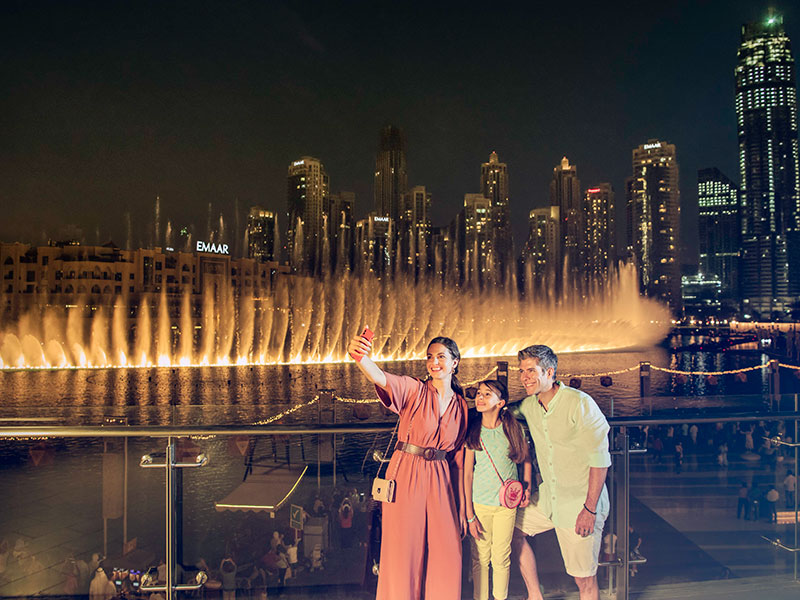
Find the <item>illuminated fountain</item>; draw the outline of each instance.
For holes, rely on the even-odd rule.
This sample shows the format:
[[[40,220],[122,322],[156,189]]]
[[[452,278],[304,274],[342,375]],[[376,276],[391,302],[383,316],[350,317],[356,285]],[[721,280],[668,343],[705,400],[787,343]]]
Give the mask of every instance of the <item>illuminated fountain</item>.
[[[374,356],[385,361],[418,358],[424,354],[426,341],[438,334],[455,338],[466,357],[514,354],[519,348],[534,343],[546,343],[559,352],[604,350],[650,346],[664,339],[671,319],[665,306],[640,296],[633,267],[622,267],[611,282],[584,295],[574,293],[560,300],[549,297],[532,300],[530,291],[524,298],[503,288],[485,289],[444,287],[439,279],[415,280],[410,276],[398,275],[380,280],[372,276],[337,275],[324,278],[289,276],[279,277],[270,293],[262,297],[236,297],[231,289],[218,294],[170,296],[166,294],[143,295],[136,306],[129,306],[119,299],[111,306],[85,307],[80,298],[75,304],[80,308],[46,307],[23,315],[17,322],[0,324],[0,369],[34,368],[180,366],[333,362],[345,360],[346,341],[366,324],[376,331]]]

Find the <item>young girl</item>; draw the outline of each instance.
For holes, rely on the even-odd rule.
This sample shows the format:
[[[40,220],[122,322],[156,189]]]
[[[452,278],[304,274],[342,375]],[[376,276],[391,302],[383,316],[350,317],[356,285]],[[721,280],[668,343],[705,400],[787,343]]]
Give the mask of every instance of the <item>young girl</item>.
[[[506,600],[508,591],[511,545],[517,509],[506,508],[501,505],[499,493],[503,480],[518,477],[516,464],[524,463],[524,493],[521,507],[529,503],[532,471],[528,448],[521,426],[506,408],[508,393],[505,384],[496,380],[487,380],[480,383],[475,400],[475,407],[480,417],[471,421],[467,435],[464,476],[465,503],[472,547],[473,599],[478,600],[489,600],[489,563],[493,569],[493,596],[495,600]]]

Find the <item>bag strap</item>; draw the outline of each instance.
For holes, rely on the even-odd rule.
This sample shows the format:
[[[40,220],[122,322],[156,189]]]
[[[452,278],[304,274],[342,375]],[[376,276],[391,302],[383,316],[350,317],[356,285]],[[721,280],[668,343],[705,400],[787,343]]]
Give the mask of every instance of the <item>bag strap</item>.
[[[387,453],[388,453],[395,435],[398,430],[400,420],[398,415],[398,419],[394,428],[392,431],[386,450],[384,453],[383,458],[385,461],[380,464],[376,475],[379,479],[381,468],[389,462],[386,458]]]
[[[490,454],[483,442],[482,437],[479,437],[482,449],[486,452],[486,454],[490,461],[499,479],[500,479],[501,483],[505,483],[505,481],[499,473],[498,469],[497,469],[495,464],[492,459]]]
[[[416,410],[420,409],[419,402],[419,398],[417,398],[417,402],[415,407],[410,407],[409,410],[413,408],[415,409],[411,414],[408,430],[407,429],[406,443],[410,443],[410,439],[414,420],[416,416]],[[401,452],[399,459],[396,465],[394,476],[390,479],[396,478],[399,467],[403,457],[404,452]],[[398,413],[398,420],[395,429],[396,432],[402,416]],[[388,466],[387,468],[387,477],[388,475]],[[399,439],[399,433],[398,435],[398,441]],[[391,443],[391,437],[390,440]]]

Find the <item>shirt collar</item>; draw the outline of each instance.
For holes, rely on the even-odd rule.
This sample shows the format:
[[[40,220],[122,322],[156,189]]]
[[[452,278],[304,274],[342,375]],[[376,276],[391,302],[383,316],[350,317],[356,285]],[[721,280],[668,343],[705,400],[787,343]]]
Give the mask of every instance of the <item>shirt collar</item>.
[[[564,386],[563,382],[557,381],[553,384],[557,386],[557,390],[552,399],[550,400],[549,404],[550,410],[554,405],[554,403],[561,392]],[[546,408],[539,398],[538,394],[533,397],[535,397],[539,405],[546,414],[550,411]]]

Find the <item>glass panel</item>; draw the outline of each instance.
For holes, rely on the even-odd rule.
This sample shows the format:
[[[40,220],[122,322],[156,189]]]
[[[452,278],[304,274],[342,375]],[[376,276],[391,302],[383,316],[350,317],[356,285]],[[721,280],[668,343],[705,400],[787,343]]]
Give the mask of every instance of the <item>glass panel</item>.
[[[183,470],[183,529],[178,556],[186,567],[207,567],[211,576],[206,590],[235,585],[239,593],[255,597],[265,585],[271,597],[283,588],[305,588],[310,594],[326,597],[335,590],[349,598],[374,595],[373,559],[378,560],[379,516],[376,503],[371,500],[371,484],[379,464],[375,459],[386,452],[391,433],[385,426],[382,431],[360,434],[220,436],[180,441],[191,456],[202,450],[210,456],[207,467]]]
[[[796,449],[789,445],[797,438],[794,420],[780,420],[765,414],[764,419],[738,422],[695,423],[690,420],[676,424],[627,428],[631,448],[629,489],[630,555],[632,560],[646,559],[645,563],[630,566],[630,588],[634,593],[656,585],[702,593],[701,582],[735,579],[741,584],[742,578],[763,578],[760,585],[766,597],[782,597],[780,590],[796,577],[797,553],[778,547],[775,541],[789,548],[798,548],[795,494],[786,491],[792,486],[790,473],[797,473]],[[621,501],[619,479],[614,479],[614,508],[605,530],[604,549],[610,559],[614,555],[612,534],[621,537],[616,517],[616,508]],[[614,427],[612,433],[616,448],[622,448],[621,428]],[[601,582],[605,588],[609,585],[608,568],[600,568]],[[621,457],[615,456],[615,477],[620,477]]]
[[[3,500],[0,515],[0,597],[40,595],[87,595],[91,582],[109,578],[117,592],[135,590],[139,584],[139,575],[149,566],[158,566],[165,556],[165,502],[163,470],[139,468],[140,456],[156,449],[159,444],[144,438],[80,438],[19,436],[13,439],[0,439],[0,496]]]

